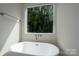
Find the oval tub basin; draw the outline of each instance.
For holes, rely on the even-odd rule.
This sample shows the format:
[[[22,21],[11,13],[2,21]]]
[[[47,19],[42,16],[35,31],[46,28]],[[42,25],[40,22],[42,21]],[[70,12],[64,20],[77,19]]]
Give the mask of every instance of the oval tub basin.
[[[37,56],[55,56],[59,54],[59,48],[52,44],[48,43],[34,42],[22,42],[15,44],[11,46],[10,51],[22,54],[26,54],[27,56],[27,54],[31,56],[34,56],[32,55]]]

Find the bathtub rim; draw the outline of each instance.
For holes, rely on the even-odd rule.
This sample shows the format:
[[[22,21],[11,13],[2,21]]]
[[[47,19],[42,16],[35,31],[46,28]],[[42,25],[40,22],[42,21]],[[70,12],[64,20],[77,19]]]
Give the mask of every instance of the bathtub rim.
[[[32,43],[39,44],[41,43],[50,45],[56,47],[58,49],[58,53],[57,53],[54,55],[45,55],[48,56],[54,56],[59,55],[60,51],[60,49],[55,45],[51,43],[43,42],[33,42],[29,41],[25,41],[23,42],[19,42],[15,44],[14,44],[10,47],[10,51],[13,52],[17,53],[26,54],[26,53],[15,51],[13,50],[13,46],[14,46],[28,42],[28,43]],[[31,54],[33,56],[37,56],[39,55],[35,55]],[[30,55],[30,54],[29,53],[29,55]]]

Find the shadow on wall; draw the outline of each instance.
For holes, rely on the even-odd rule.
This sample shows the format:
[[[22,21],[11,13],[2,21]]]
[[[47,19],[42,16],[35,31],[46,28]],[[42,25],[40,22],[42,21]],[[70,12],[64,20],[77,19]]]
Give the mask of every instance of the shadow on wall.
[[[2,16],[0,16],[0,51],[2,49],[9,37],[10,36],[13,29],[16,23],[16,22],[6,17]]]

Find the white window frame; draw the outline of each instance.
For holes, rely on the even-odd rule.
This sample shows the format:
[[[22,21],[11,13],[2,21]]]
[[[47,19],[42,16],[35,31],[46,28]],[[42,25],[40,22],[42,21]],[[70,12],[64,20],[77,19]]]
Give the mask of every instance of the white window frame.
[[[44,4],[40,5],[30,6],[26,7],[25,13],[24,24],[24,34],[54,34],[55,36],[56,32],[56,21],[55,10],[56,12],[55,8],[55,4]],[[53,5],[53,32],[51,33],[31,33],[27,32],[27,8],[35,7],[40,6],[44,6],[45,5]]]

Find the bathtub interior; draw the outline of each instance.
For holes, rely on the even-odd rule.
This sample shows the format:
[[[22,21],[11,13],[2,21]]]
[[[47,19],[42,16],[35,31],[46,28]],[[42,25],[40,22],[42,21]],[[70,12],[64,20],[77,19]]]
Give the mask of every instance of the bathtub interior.
[[[34,42],[20,42],[22,43],[18,43],[16,44],[11,47],[11,51],[14,52],[25,54],[35,55],[40,56],[45,56],[58,55],[59,53],[59,49],[54,45],[48,43]]]

